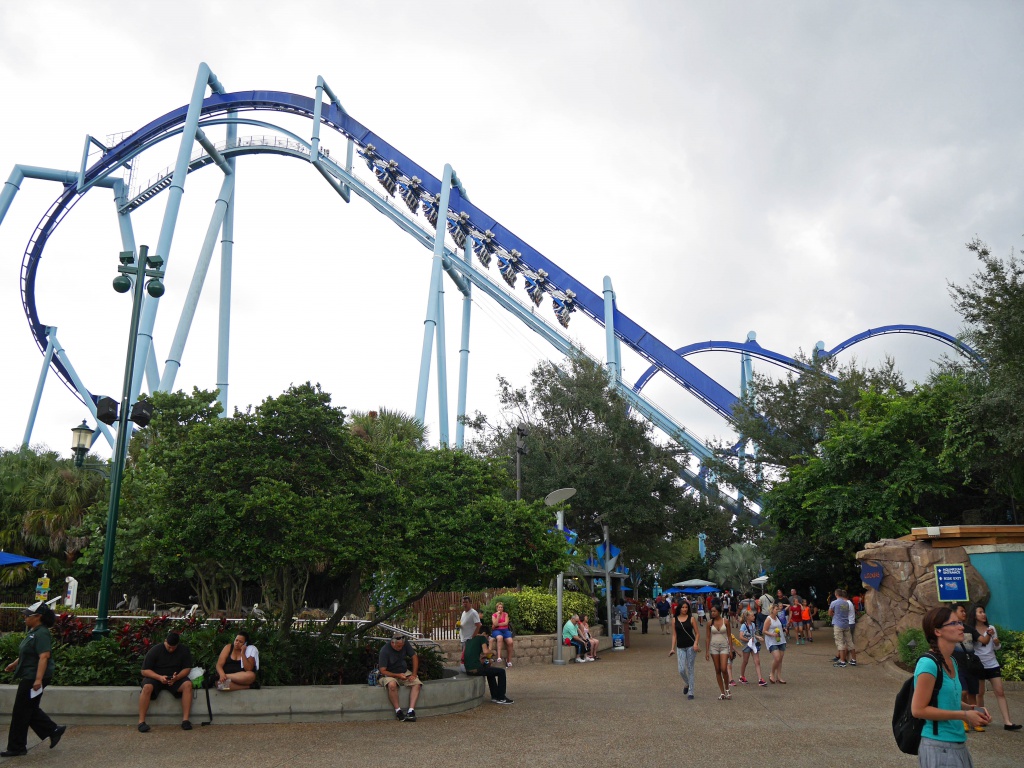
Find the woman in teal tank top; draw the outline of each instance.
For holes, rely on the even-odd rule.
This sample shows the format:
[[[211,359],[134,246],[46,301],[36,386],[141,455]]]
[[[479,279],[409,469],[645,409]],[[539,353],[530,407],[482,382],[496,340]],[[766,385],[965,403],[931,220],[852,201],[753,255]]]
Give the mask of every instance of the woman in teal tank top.
[[[986,725],[991,719],[986,711],[979,711],[961,702],[961,687],[952,654],[953,650],[964,638],[964,625],[947,605],[931,609],[923,618],[922,627],[933,654],[941,660],[941,668],[929,655],[920,658],[915,669],[915,688],[911,709],[913,716],[925,720],[918,756],[920,768],[943,768],[948,765],[960,768],[973,768],[973,762],[966,745],[966,734],[963,727],[964,722],[973,727]],[[935,707],[930,704],[938,675],[943,675]]]

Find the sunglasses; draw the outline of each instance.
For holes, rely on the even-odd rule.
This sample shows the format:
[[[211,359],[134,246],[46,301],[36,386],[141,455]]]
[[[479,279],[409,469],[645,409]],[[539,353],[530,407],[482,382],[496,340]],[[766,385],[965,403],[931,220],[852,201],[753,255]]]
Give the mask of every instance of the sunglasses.
[[[942,627],[959,626],[961,627],[964,626],[963,622],[958,620],[948,622],[940,626]]]

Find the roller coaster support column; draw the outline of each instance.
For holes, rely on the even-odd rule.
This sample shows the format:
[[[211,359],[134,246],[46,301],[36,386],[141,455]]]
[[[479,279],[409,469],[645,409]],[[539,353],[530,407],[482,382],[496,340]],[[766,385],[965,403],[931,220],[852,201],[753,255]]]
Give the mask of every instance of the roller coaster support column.
[[[218,236],[227,210],[231,202],[235,185],[235,176],[229,172],[224,178],[193,275],[161,379],[159,387],[160,391],[168,392],[172,390],[183,352],[202,291]]]
[[[748,387],[752,379],[752,358],[748,352],[741,352],[741,366],[740,393],[741,401],[746,401],[748,391]],[[746,457],[746,438],[742,433],[739,437],[738,464],[738,468],[742,474],[745,467]],[[737,503],[742,505],[744,498],[743,491],[737,488]],[[750,331],[747,335],[747,342],[756,341],[756,332]]]
[[[148,257],[148,246],[141,245],[137,257],[131,252],[121,252],[120,257],[119,275],[114,281],[114,289],[122,293],[132,289],[132,308],[121,402],[118,417],[117,439],[112,459],[110,482],[111,486],[98,607],[94,633],[98,639],[109,635],[108,612],[121,487],[131,429],[130,405],[132,401],[131,390],[137,352],[137,345],[144,286],[151,297],[157,298],[165,291],[160,280],[164,274],[161,268],[163,262],[160,256]]]
[[[317,81],[313,119],[313,130],[310,147],[310,161],[324,177],[336,190],[346,203],[350,202],[351,191],[348,185],[337,181],[331,174],[326,171],[320,161],[319,137],[320,132],[323,98],[325,92],[332,104],[344,114],[348,114],[337,97],[328,85],[322,76],[318,76]],[[346,171],[351,172],[354,149],[354,143],[350,138],[348,142]]]
[[[187,112],[180,143],[156,250],[156,254],[163,259],[165,269],[168,262],[176,223],[193,146],[198,137],[198,125],[207,86],[215,93],[224,94],[224,89],[206,62],[200,64]],[[159,302],[151,297],[144,305],[138,335],[138,355],[146,361],[151,353],[153,341],[152,336]],[[133,402],[137,397],[142,385],[143,367],[135,370],[130,392]]]
[[[466,280],[466,288],[463,294],[463,307],[460,352],[459,386],[458,393],[456,433],[456,449],[462,449],[464,445],[464,439],[468,376],[470,326],[472,302],[471,284]],[[471,266],[472,249],[471,242],[468,238],[463,253],[463,260]]]
[[[58,340],[56,327],[47,326],[47,346],[53,345],[53,354],[65,368],[75,387],[92,416],[96,417],[96,407],[89,391],[85,386],[77,372],[71,363],[65,351]],[[99,423],[98,428],[105,438],[110,446],[114,447],[115,441],[107,426]],[[26,443],[31,439],[30,430],[26,429]],[[35,414],[30,415],[30,421],[34,422]]]
[[[425,423],[425,415],[433,342],[437,326],[438,306],[441,285],[445,235],[447,224],[447,216],[452,180],[454,172],[450,164],[445,164],[441,186],[431,272],[431,277],[425,321],[415,415],[420,424]],[[442,423],[440,441],[446,443],[447,425]],[[445,392],[438,392],[439,400],[445,396]]]
[[[446,337],[444,291],[444,276],[439,274],[437,286],[436,320],[435,341],[437,354],[436,367],[438,394],[439,443],[443,446],[449,445],[449,427],[447,373]],[[439,218],[439,226],[444,227]],[[447,258],[442,256],[443,262]]]
[[[606,338],[607,358],[607,368],[609,376],[612,380],[617,381],[621,379],[620,362],[618,356],[619,350],[614,328],[615,297],[610,276],[605,276],[603,282],[604,304],[604,321]]]
[[[228,389],[229,367],[231,291],[233,260],[233,214],[235,203],[233,194],[226,207],[221,230],[221,257],[219,318],[218,335],[218,353],[217,376],[218,400],[222,407],[221,418],[228,418]],[[237,124],[229,123],[227,127],[227,147],[233,147],[237,141]],[[232,157],[228,161],[237,188],[236,160]],[[231,118],[236,117],[237,111],[230,111],[227,115]]]
[[[29,445],[44,385],[54,352],[56,328],[49,325],[46,329],[47,337],[47,345],[44,354],[44,358],[24,435],[22,445],[26,449]]]

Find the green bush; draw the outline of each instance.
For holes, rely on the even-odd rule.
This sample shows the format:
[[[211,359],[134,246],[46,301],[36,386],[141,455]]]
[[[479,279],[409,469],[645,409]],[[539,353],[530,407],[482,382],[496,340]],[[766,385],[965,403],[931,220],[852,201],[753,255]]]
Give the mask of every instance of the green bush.
[[[917,660],[928,651],[929,647],[922,629],[914,627],[915,628],[909,628],[898,635],[897,641],[899,658],[902,663],[912,668],[916,666]],[[915,647],[909,646],[912,641],[915,643]]]
[[[55,645],[53,655],[55,669],[52,684],[60,686],[138,685],[141,681],[141,664],[123,653],[118,641],[112,638],[103,638],[81,646]]]
[[[997,631],[1001,646],[1000,650],[995,654],[1002,668],[1001,673],[1005,681],[1024,681],[1024,632],[1008,630],[997,626]]]
[[[194,620],[176,621],[158,617],[111,627],[111,637],[94,640],[91,624],[72,616],[62,616],[53,631],[54,685],[138,685],[141,680],[141,667],[144,655],[153,645],[163,642],[169,630],[180,632],[192,655],[194,664],[211,673],[223,648],[243,629],[249,632],[250,640],[260,651],[260,681],[267,686],[304,685],[365,684],[368,673],[376,663],[383,639],[344,638],[339,635],[323,637],[317,632],[294,630],[283,636],[274,622],[231,624],[224,621],[208,624]],[[439,679],[443,673],[443,659],[434,647],[417,648],[420,659],[419,674],[423,680]],[[11,659],[18,657],[18,647],[26,633],[0,635],[0,658]],[[11,675],[0,674],[0,680],[11,682]]]
[[[506,593],[491,599],[482,609],[483,615],[481,620],[485,627],[490,628],[491,616],[498,602],[502,602],[509,617],[512,628],[518,634],[553,634],[560,630],[557,626],[557,596],[541,588],[526,587],[517,593]],[[596,612],[593,598],[584,593],[565,591],[563,595],[563,621],[573,614],[590,615],[593,624]]]

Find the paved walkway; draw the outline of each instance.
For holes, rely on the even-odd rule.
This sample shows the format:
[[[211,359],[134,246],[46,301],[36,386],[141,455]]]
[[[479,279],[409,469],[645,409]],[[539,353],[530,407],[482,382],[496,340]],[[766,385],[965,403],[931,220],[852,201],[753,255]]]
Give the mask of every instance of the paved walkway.
[[[731,701],[719,701],[710,663],[698,658],[696,700],[684,700],[674,658],[667,657],[668,639],[654,624],[652,634],[633,633],[631,650],[605,653],[598,663],[530,666],[509,670],[509,695],[517,702],[511,706],[485,705],[464,714],[422,719],[413,725],[394,721],[337,724],[199,727],[198,701],[191,733],[175,727],[154,727],[149,734],[138,734],[133,723],[120,727],[72,727],[54,752],[42,743],[16,762],[20,766],[74,762],[76,767],[217,765],[221,768],[375,766],[563,766],[570,764],[611,767],[719,764],[730,768],[856,766],[876,768],[917,766],[916,759],[897,752],[889,724],[893,699],[904,674],[874,665],[835,670],[830,663],[834,648],[825,632],[815,644],[790,648],[782,671],[788,685],[739,686]],[[1024,732],[1008,733],[1000,725],[969,737],[972,754],[978,768],[1024,766]],[[1011,714],[1024,721],[1024,691],[1008,692]],[[989,694],[988,708],[996,713],[994,696]],[[684,760],[671,754],[677,749],[689,756]]]

